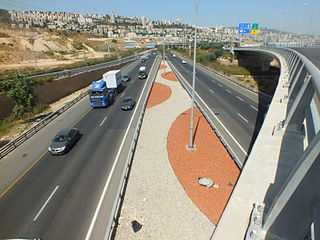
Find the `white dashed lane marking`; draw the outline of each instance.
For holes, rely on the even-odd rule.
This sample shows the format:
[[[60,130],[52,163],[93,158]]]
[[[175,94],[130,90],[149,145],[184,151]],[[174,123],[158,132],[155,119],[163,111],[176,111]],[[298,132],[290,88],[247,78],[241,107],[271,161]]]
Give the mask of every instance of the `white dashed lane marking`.
[[[236,114],[246,122],[248,123],[248,120],[238,113]]]

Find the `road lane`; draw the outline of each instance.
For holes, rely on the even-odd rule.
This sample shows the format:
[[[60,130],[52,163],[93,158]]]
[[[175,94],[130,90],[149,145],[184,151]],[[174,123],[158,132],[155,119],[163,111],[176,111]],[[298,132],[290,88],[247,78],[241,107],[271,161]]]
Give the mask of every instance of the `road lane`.
[[[266,111],[267,102],[263,99],[263,103],[259,102],[259,97],[255,94],[249,93],[241,87],[227,80],[222,80],[221,76],[216,76],[202,67],[197,66],[196,79],[196,91],[199,95],[206,103],[214,113],[216,118],[220,119],[223,124],[234,137],[236,141],[247,154],[249,152],[263,121],[262,117]],[[182,64],[180,57],[173,58],[170,54],[169,59],[188,82],[191,86],[192,78],[192,63]],[[243,162],[246,159],[242,159]]]
[[[86,234],[90,220],[98,200],[99,195],[107,178],[121,140],[126,130],[133,111],[122,112],[120,108],[121,100],[119,95],[112,107],[103,109],[92,109],[78,122],[73,126],[79,128],[82,135],[79,141],[68,154],[56,157],[46,153],[38,163],[33,167],[0,199],[1,214],[0,219],[0,238],[14,238],[18,236],[29,237],[42,237],[46,239],[56,239],[63,235],[65,239],[83,239]],[[137,99],[145,83],[143,79],[134,84],[126,83],[127,87],[124,91],[125,96],[130,95]],[[142,64],[138,63],[129,71],[132,79],[138,78],[138,68]],[[148,71],[152,63],[151,58],[147,64]],[[60,187],[51,195],[56,186]],[[49,202],[47,198],[52,195]],[[42,208],[41,214],[37,215]],[[45,208],[42,206],[47,202]],[[103,120],[108,116],[107,121]]]

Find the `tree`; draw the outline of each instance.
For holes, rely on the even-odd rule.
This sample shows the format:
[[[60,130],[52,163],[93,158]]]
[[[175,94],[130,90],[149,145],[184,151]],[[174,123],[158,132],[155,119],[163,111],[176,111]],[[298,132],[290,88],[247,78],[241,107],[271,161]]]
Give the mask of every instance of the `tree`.
[[[9,12],[7,11],[9,10],[4,9],[0,9],[0,22],[7,23],[11,23],[11,16]]]
[[[13,109],[14,117],[19,118],[23,116],[26,112],[28,112],[32,111],[32,108],[35,104],[35,95],[33,94],[32,87],[35,83],[30,79],[25,76],[26,75],[16,74],[13,80],[3,82],[3,87],[7,94],[7,96],[15,102],[15,105]]]

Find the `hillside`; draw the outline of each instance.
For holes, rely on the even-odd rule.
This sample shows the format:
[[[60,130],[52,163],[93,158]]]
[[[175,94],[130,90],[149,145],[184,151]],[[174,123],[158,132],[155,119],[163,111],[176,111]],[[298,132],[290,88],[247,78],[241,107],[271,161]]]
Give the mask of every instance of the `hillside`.
[[[87,34],[64,31],[58,31],[27,29],[14,29],[2,24],[0,27],[0,74],[16,71],[28,71],[46,69],[73,63],[77,61],[82,61],[84,54],[88,58],[102,58],[107,54],[106,43],[101,39],[95,39],[91,40],[94,36]],[[113,49],[117,46],[111,45],[111,49]]]

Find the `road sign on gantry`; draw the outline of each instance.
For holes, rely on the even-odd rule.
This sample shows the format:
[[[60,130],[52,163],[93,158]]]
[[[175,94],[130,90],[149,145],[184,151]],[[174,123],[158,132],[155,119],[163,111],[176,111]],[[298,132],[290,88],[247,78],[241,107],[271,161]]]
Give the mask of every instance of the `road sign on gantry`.
[[[259,24],[257,23],[252,23],[251,31],[252,30],[259,30]]]
[[[251,30],[250,34],[253,34],[254,35],[259,33],[259,30]]]
[[[240,23],[238,27],[238,34],[249,34],[251,29],[251,24],[249,23]]]

